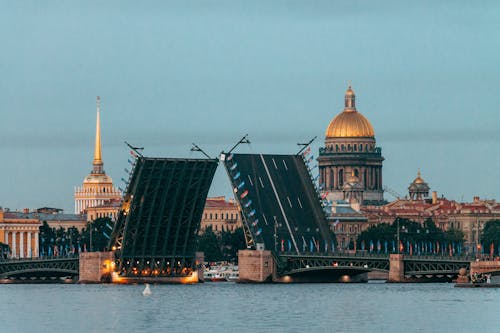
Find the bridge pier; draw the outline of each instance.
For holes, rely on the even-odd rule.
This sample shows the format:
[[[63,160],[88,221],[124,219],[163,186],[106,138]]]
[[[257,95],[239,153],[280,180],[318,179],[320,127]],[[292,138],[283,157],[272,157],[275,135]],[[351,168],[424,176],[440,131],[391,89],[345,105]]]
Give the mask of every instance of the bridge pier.
[[[389,278],[388,282],[405,282],[404,271],[404,255],[400,254],[390,254]]]
[[[238,253],[239,282],[248,283],[253,283],[272,282],[275,271],[275,263],[270,250],[240,250]]]
[[[80,253],[79,260],[79,283],[94,283],[111,282],[111,274],[113,270],[114,260],[114,252],[86,252]]]

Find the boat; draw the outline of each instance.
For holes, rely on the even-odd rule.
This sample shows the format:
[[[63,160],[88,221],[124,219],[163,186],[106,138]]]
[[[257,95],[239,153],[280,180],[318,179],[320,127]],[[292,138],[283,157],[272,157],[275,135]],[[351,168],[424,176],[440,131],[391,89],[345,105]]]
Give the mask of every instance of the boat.
[[[239,280],[239,273],[238,266],[230,265],[219,265],[217,266],[213,266],[211,267],[203,273],[203,277],[206,282],[224,282],[228,281],[233,282]]]

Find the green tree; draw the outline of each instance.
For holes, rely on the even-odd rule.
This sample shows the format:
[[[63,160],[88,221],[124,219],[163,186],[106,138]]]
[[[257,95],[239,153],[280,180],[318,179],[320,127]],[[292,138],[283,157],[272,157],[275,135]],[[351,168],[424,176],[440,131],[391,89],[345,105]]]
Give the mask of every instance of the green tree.
[[[499,251],[500,241],[500,220],[491,220],[486,223],[483,229],[482,234],[481,240],[486,249],[485,248],[485,252],[489,253],[490,247],[493,243],[494,252],[496,255],[500,255]]]
[[[227,231],[223,231],[221,235],[221,243],[224,260],[233,262],[237,262],[237,252],[242,249],[246,249],[246,243],[244,235],[244,232],[242,228],[238,228],[231,232]]]
[[[109,238],[111,231],[113,227],[113,222],[108,216],[103,218],[98,218],[91,222],[87,223],[87,226],[82,230],[81,237],[81,243],[85,245],[87,251],[91,252],[102,251],[106,251],[109,244]]]
[[[206,261],[218,261],[223,260],[223,255],[221,249],[221,241],[218,235],[214,233],[211,226],[210,226],[205,229],[205,232],[198,237],[198,250],[204,253]]]
[[[10,253],[10,248],[8,244],[3,244],[5,243],[0,242],[0,259],[5,259],[7,258],[9,253]]]

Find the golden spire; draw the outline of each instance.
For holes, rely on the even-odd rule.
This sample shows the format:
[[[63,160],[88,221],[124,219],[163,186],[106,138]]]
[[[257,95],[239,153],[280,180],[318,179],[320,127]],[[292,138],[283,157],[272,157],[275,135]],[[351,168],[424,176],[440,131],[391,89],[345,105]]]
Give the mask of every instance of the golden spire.
[[[101,141],[100,120],[100,98],[101,97],[97,96],[97,102],[96,100],[97,108],[96,128],[95,145],[94,155],[93,166],[93,172],[96,173],[103,173],[102,166],[103,166],[101,149]]]

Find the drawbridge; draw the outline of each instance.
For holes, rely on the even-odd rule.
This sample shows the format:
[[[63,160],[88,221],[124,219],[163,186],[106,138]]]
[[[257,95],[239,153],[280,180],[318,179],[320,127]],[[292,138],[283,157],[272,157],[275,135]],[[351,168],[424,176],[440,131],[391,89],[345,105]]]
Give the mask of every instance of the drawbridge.
[[[124,202],[110,239],[110,248],[115,251],[115,269],[121,277],[173,277],[190,275],[196,266],[195,260],[196,240],[208,191],[219,161],[214,159],[149,158],[137,155],[124,196]]]
[[[285,253],[299,255],[314,253],[328,253],[334,250],[334,235],[329,229],[325,214],[318,194],[302,155],[237,154],[224,154],[220,155],[232,185],[236,200],[240,206],[249,247],[255,247],[259,244],[263,244],[266,249],[271,251],[276,258]]]

